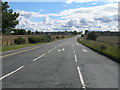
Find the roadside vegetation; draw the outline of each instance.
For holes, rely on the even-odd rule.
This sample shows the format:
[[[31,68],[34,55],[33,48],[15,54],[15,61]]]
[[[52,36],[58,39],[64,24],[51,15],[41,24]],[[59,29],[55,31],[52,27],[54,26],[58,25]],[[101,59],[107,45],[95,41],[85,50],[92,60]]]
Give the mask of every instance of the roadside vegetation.
[[[24,44],[14,45],[4,46],[0,47],[0,52],[3,51],[13,50],[26,47],[37,45],[41,44],[43,43],[37,43],[33,44]]]
[[[120,50],[120,46],[118,45],[111,44],[103,42],[99,42],[95,40],[97,39],[94,37],[97,37],[94,32],[90,32],[89,34],[88,32],[88,35],[86,39],[84,38],[79,38],[78,41],[79,42],[84,45],[99,53],[104,55],[108,57],[109,58],[110,58],[119,63],[120,63],[120,54],[119,56],[120,52],[119,54]]]
[[[12,50],[22,48],[30,46],[39,45],[40,44],[52,42],[58,40],[67,38],[72,37],[72,35],[70,36],[61,36],[57,35],[53,37],[54,36],[43,35],[41,36],[29,36],[26,40],[25,38],[19,37],[15,39],[14,40],[14,44],[10,45],[0,46],[0,53],[1,51],[5,51]]]

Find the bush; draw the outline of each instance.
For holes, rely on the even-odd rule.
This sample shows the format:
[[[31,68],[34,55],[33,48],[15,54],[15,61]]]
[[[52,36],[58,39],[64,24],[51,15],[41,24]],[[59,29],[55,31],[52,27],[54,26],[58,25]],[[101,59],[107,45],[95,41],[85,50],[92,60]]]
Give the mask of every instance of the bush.
[[[96,40],[98,36],[94,33],[96,32],[89,32],[87,38],[89,40]]]
[[[60,37],[56,36],[57,39],[60,39]]]
[[[28,40],[29,43],[37,43],[42,41],[43,40],[39,37],[31,36],[33,37],[29,37]]]
[[[15,42],[13,43],[18,44],[25,44],[26,42],[27,41],[23,38],[19,37],[13,41]]]
[[[49,42],[53,39],[49,36],[31,36],[33,37],[29,37],[28,40],[29,43],[35,43],[44,42],[42,43],[46,42]]]
[[[81,37],[84,37],[84,34],[81,34]]]
[[[63,35],[62,38],[65,38]]]

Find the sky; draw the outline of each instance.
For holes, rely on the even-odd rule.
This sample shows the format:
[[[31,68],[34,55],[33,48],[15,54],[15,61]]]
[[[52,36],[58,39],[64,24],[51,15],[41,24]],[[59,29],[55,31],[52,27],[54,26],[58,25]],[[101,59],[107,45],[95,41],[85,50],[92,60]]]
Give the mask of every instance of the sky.
[[[19,23],[16,27],[16,28],[20,28],[28,30],[36,31],[36,30],[40,31],[44,31],[48,32],[53,31],[60,31],[69,30],[73,31],[75,30],[79,31],[90,30],[99,31],[97,30],[108,31],[118,31],[118,0],[65,0],[64,2],[60,1],[56,0],[58,1],[52,0],[51,2],[46,0],[39,1],[37,0],[31,1],[25,0],[21,1],[17,0],[7,0],[9,3],[10,8],[14,10],[16,12],[20,13],[19,17],[18,18]],[[4,1],[6,0],[2,0]]]

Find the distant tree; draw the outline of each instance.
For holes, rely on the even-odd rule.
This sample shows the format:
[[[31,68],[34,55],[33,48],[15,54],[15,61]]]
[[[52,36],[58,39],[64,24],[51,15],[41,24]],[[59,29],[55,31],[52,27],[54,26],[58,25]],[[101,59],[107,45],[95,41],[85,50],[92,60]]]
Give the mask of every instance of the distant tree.
[[[15,28],[15,26],[19,23],[17,19],[19,17],[19,13],[13,12],[13,10],[12,9],[8,9],[9,7],[8,2],[2,2],[2,31],[3,33],[10,32],[11,28]]]
[[[40,33],[37,31],[35,31],[35,34],[38,35]]]
[[[90,31],[86,30],[85,30],[85,35]]]
[[[77,35],[77,31],[73,31],[73,34],[76,35]]]
[[[32,33],[29,29],[27,32],[27,35],[31,35]]]
[[[19,32],[20,35],[26,35],[26,30],[24,29],[20,29]]]

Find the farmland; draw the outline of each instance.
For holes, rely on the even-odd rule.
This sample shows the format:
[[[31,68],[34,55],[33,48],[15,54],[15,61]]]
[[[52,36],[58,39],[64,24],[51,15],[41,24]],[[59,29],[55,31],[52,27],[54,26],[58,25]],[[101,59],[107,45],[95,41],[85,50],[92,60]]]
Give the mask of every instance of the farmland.
[[[118,44],[116,45],[120,44],[120,40],[119,42],[120,38],[120,36],[98,36],[97,39],[97,41],[104,42],[111,44]]]
[[[44,36],[42,35],[2,35],[4,36],[0,37],[1,42],[2,40],[1,44],[2,46],[13,45],[14,45],[14,40],[19,37],[21,37],[27,40],[28,43],[28,37],[33,36]],[[60,37],[64,36],[64,38],[68,38],[73,36],[75,35],[48,35],[52,37],[50,38],[54,38],[54,40],[57,40],[56,36],[57,37],[62,38]]]

